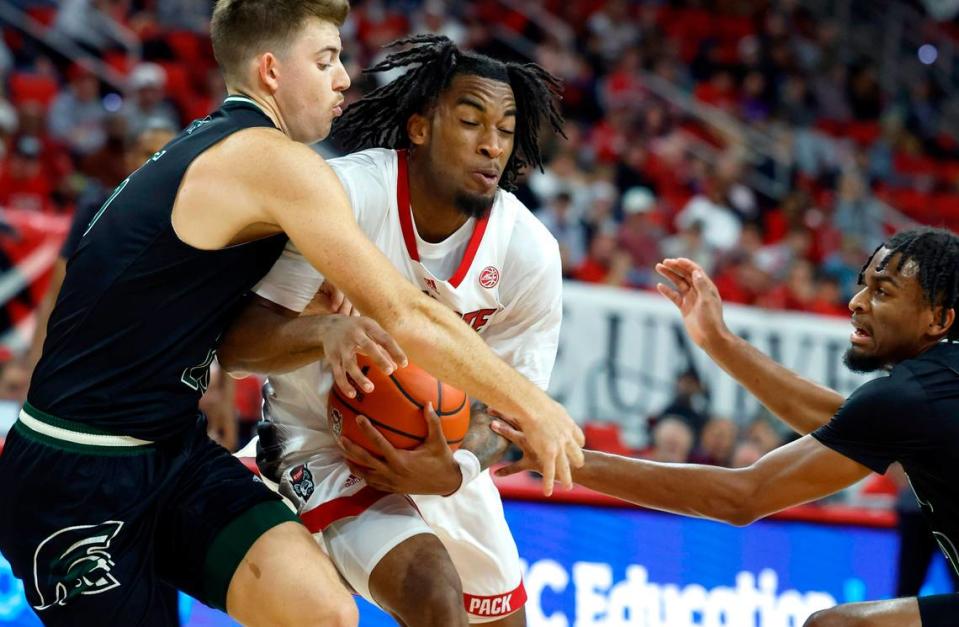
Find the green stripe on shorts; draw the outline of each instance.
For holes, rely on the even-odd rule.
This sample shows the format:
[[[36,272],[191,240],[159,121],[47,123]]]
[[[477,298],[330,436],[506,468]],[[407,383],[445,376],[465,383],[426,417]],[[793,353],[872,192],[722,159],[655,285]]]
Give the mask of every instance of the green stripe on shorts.
[[[280,500],[261,502],[245,511],[225,526],[218,534],[208,549],[204,564],[203,602],[209,606],[225,612],[228,589],[234,574],[249,550],[259,537],[277,525],[287,522],[300,522],[296,515]]]

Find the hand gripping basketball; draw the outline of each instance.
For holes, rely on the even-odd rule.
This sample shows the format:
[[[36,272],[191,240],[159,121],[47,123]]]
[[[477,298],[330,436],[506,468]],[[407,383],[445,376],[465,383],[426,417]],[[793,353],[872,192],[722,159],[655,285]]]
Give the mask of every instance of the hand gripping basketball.
[[[397,449],[363,416],[356,417],[359,428],[381,453],[380,459],[344,436],[339,441],[347,459],[347,463],[352,473],[363,478],[369,486],[382,491],[406,494],[426,494],[447,495],[459,489],[463,479],[460,468],[454,459],[452,451],[443,432],[440,418],[433,409],[431,403],[427,403],[423,413],[428,426],[428,433],[424,444],[410,450]]]

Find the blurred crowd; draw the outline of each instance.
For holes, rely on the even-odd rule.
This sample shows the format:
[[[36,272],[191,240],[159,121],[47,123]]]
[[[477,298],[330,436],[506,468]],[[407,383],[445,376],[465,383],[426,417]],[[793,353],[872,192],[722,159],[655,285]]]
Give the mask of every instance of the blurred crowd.
[[[564,80],[565,138],[548,138],[546,169],[530,173],[516,193],[560,241],[564,272],[570,279],[643,290],[653,289],[657,279],[653,267],[660,258],[684,256],[699,262],[714,278],[726,302],[845,316],[862,260],[890,232],[890,204],[916,219],[954,225],[959,217],[959,143],[941,131],[944,95],[931,77],[919,76],[899,93],[884,93],[874,64],[844,57],[839,24],[818,18],[797,1],[691,0],[684,2],[631,2],[627,0],[548,0],[543,2],[410,0],[356,0],[343,32],[344,59],[354,83],[348,98],[356,98],[389,77],[362,75],[362,69],[385,56],[384,45],[409,33],[439,32],[465,47],[498,57],[537,62]],[[49,38],[48,43],[7,25],[0,40],[0,207],[52,215],[69,214],[85,203],[98,204],[130,171],[125,156],[134,138],[149,130],[174,131],[215,109],[226,93],[209,45],[208,27],[212,3],[187,0],[14,0]],[[652,448],[638,453],[666,461],[696,460],[745,465],[783,440],[771,421],[761,417],[749,424],[700,414],[692,381],[680,379],[676,402],[650,422]],[[781,192],[752,183],[758,178],[786,180]],[[246,386],[250,414],[256,414],[255,383]],[[769,140],[766,151],[758,154],[750,144],[760,135]]]

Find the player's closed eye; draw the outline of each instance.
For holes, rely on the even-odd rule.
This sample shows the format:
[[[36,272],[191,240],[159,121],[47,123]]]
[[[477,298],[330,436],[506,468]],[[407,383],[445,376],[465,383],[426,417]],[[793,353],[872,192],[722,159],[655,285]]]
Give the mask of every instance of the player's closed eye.
[[[466,120],[461,120],[461,124],[462,123],[467,126],[474,127],[478,127],[479,123],[474,121]]]

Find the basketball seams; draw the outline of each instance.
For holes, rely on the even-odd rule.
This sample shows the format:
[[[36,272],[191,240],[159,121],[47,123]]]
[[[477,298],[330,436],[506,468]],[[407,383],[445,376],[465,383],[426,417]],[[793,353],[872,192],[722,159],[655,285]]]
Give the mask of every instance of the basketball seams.
[[[426,436],[419,436],[405,432],[387,424],[381,422],[369,416],[365,413],[349,403],[335,387],[330,390],[334,397],[347,408],[356,416],[364,415],[373,425],[417,442],[422,443],[426,441]],[[465,439],[465,435],[464,438],[455,439],[447,439],[447,444],[459,444]],[[415,403],[415,401],[403,392],[411,401]],[[402,391],[402,389],[397,383],[397,387]],[[461,403],[460,408],[463,408]]]
[[[424,405],[416,400],[415,398],[406,391],[402,385],[394,375],[389,375],[389,379],[390,379],[405,398],[406,398],[420,410],[424,409]]]

